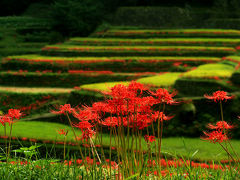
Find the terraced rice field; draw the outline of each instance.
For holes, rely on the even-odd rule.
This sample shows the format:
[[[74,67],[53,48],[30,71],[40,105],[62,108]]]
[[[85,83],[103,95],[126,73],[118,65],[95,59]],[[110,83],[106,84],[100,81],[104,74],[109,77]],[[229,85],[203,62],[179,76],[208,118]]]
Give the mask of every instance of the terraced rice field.
[[[71,38],[62,44],[48,45],[42,48],[40,53],[4,57],[2,64],[2,69],[0,73],[0,92],[17,93],[23,95],[28,93],[29,97],[35,92],[40,95],[45,92],[52,93],[59,92],[58,96],[54,96],[48,103],[52,103],[52,107],[65,102],[75,105],[82,103],[90,104],[95,101],[101,99],[103,93],[116,84],[121,83],[128,84],[132,79],[154,88],[163,87],[169,89],[176,89],[179,93],[178,98],[188,97],[190,103],[189,97],[202,97],[204,93],[210,93],[218,89],[226,90],[232,93],[237,93],[239,89],[237,81],[239,64],[240,57],[238,57],[240,40],[240,31],[236,30],[203,29],[197,30],[193,29],[179,30],[132,30],[110,29],[110,30],[93,34],[88,38],[77,37]],[[56,97],[61,97],[61,93],[63,96],[61,103],[57,101]],[[194,108],[198,104],[193,104]]]

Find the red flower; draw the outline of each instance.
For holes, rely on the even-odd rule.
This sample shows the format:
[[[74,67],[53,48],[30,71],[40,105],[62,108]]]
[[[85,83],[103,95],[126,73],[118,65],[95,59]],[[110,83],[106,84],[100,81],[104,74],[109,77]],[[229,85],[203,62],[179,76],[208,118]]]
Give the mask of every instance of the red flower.
[[[162,112],[156,111],[152,114],[152,118],[156,120],[155,121],[159,119],[161,121],[165,120],[166,121],[167,121],[173,118],[175,116],[167,116]]]
[[[67,136],[68,132],[68,129],[66,132],[64,129],[60,129],[59,131],[58,129],[58,133],[61,135]]]
[[[215,101],[213,102],[217,102],[220,101],[218,102],[225,100],[226,101],[230,99],[232,99],[235,97],[233,96],[227,96],[227,92],[223,91],[218,91],[214,92],[212,96],[207,95],[206,93],[204,96],[205,98],[210,99]]]
[[[147,143],[150,143],[148,142],[152,143],[152,142],[157,140],[155,140],[155,136],[153,136],[145,135],[144,138]]]
[[[5,116],[0,116],[0,122],[4,127],[6,123],[9,123],[9,125],[14,122],[12,120],[8,115],[3,115]]]
[[[166,89],[162,88],[161,88],[159,89],[154,93],[155,92],[151,92],[152,95],[156,96],[156,97],[158,101],[158,103],[165,103],[170,104],[177,103],[171,98],[176,95],[176,92],[173,92],[171,95]]]
[[[75,110],[73,114],[74,116],[75,117],[81,121],[97,120],[99,119],[99,117],[97,113],[93,110],[93,108],[86,106],[85,105],[83,110],[81,109],[79,109]]]
[[[114,127],[119,125],[119,121],[118,118],[114,117],[108,117],[102,122],[101,123],[101,124],[109,127]]]
[[[23,114],[19,112],[21,111],[17,109],[9,109],[8,112],[7,116],[8,116],[13,119],[19,119],[22,115]]]
[[[225,121],[219,121],[215,124],[217,125],[215,126],[211,124],[208,124],[208,128],[211,129],[220,129],[218,130],[225,129],[231,129],[235,127],[231,125],[230,125]]]
[[[72,109],[70,104],[66,104],[64,105],[60,105],[59,110],[61,111],[51,111],[52,113],[57,114],[65,114],[67,111],[67,113],[71,113],[74,112],[74,108],[73,107]]]
[[[81,140],[85,140],[83,139],[87,140],[93,136],[96,132],[94,130],[88,129],[86,130],[84,130],[81,137]]]
[[[214,131],[210,133],[204,132],[203,133],[207,136],[202,138],[203,140],[207,140],[213,143],[217,143],[215,142],[222,143],[223,141],[227,141],[228,139],[227,135],[225,134],[221,131],[217,130],[218,131]]]
[[[93,127],[92,124],[87,121],[82,121],[77,124],[73,124],[73,126],[78,128],[82,130],[86,130],[87,128],[87,130],[92,128]]]

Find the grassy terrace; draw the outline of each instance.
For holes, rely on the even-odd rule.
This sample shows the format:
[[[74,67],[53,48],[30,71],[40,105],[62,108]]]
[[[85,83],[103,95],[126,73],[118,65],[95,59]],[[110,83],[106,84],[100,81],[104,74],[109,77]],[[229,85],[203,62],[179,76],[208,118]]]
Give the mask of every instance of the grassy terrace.
[[[120,46],[122,47],[116,46],[79,46],[67,45],[61,44],[63,45],[53,45],[45,46],[42,50],[42,54],[54,55],[77,56],[75,55],[88,56],[139,56],[137,55],[146,56],[158,56],[165,55],[163,56],[179,55],[183,55],[192,56],[196,55],[201,56],[220,56],[229,55],[234,53],[237,51],[233,48],[227,47],[206,47],[178,46],[133,46],[135,47],[127,46]]]
[[[169,57],[165,56],[161,57],[64,57],[44,56],[36,54],[32,54],[30,55],[10,56],[4,58],[4,61],[20,61],[41,62],[46,62],[53,63],[51,62],[60,63],[85,63],[106,62],[122,62],[124,63],[128,61],[133,61],[148,62],[163,61],[161,62],[168,61],[180,62],[185,61],[195,61],[212,62],[216,62],[221,61],[221,58],[215,57],[198,57],[200,56],[194,57]]]
[[[223,64],[205,64],[207,65],[202,65],[195,69],[182,74],[182,77],[193,78],[211,78],[215,77],[222,78],[230,78],[235,69],[233,66],[231,66]]]
[[[222,58],[225,60],[233,61],[234,62],[239,63],[240,61],[240,56],[235,55],[233,56],[229,56]]]
[[[146,77],[159,74],[157,73],[116,73],[109,71],[89,71],[75,70],[70,71],[70,69],[68,73],[63,73],[41,72],[30,72],[20,71],[0,72],[0,85],[10,86],[33,87],[61,87],[72,88],[75,86],[86,84],[99,82],[118,81],[135,80],[142,77]]]
[[[205,46],[223,46],[234,47],[240,44],[240,39],[236,39],[216,38],[165,38],[159,39],[161,38],[143,39],[129,39],[109,38],[88,38],[74,37],[64,43],[65,44],[86,45],[90,46],[91,45],[102,46],[115,45],[122,46],[126,45],[130,46],[131,45],[136,46],[140,45],[144,46],[149,45],[147,46],[168,45],[180,45]]]
[[[188,138],[177,137],[173,138],[163,138],[163,153],[167,155],[173,156],[177,155],[178,156],[184,156],[190,158],[195,152],[196,154],[191,158],[202,160],[216,160],[227,159],[227,154],[219,148],[217,148],[217,144],[212,144],[208,142],[204,142],[204,141],[198,138]],[[70,130],[68,135],[67,140],[71,142],[74,141],[74,137],[71,131],[69,126],[61,124],[55,123],[46,122],[42,123],[43,122],[27,121],[20,121],[15,123],[13,127],[13,136],[19,138],[19,139],[23,138],[40,140],[59,141],[63,141],[63,136],[60,136],[57,131],[60,129]],[[109,134],[103,134],[103,146],[109,146]],[[232,140],[232,144],[236,149],[238,154],[240,151],[240,142],[236,140]],[[147,145],[142,138],[142,144],[144,149],[147,149]],[[4,130],[2,127],[0,130],[0,135],[4,135]],[[81,132],[77,130],[77,134],[80,136]]]
[[[111,88],[118,84],[128,85],[129,83],[130,82],[125,82],[121,81],[119,82],[109,82],[99,83],[89,84],[83,85],[79,87],[80,89],[93,91],[100,92],[102,93],[106,91],[110,91],[110,87]]]
[[[102,37],[100,36],[107,37],[120,37],[137,38],[156,37],[227,37],[231,38],[236,37],[240,37],[240,31],[236,30],[213,29],[181,29],[173,30],[169,29],[161,30],[152,30],[148,29],[144,30],[119,30],[115,29],[117,30],[109,30],[105,32],[98,32],[92,35],[94,37]]]
[[[176,80],[180,77],[182,73],[176,73],[172,72],[174,73],[165,73],[161,75],[159,75],[148,77],[138,79],[137,82],[141,82],[140,83],[148,85],[154,87],[166,87],[173,86]]]

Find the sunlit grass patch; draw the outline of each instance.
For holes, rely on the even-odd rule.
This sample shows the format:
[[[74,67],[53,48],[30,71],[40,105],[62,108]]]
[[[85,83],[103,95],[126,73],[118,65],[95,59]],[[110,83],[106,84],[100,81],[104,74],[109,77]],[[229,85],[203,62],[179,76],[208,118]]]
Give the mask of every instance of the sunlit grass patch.
[[[102,83],[88,84],[80,86],[81,89],[93,91],[103,92],[106,91],[110,91],[110,87],[111,88],[118,84],[128,85],[130,83],[128,82],[106,82]]]
[[[165,73],[160,75],[149,77],[141,78],[136,81],[147,85],[148,85],[156,87],[168,87],[173,85],[178,78],[182,73]]]
[[[202,65],[193,70],[187,72],[182,74],[182,77],[193,78],[211,78],[216,77],[223,78],[227,78],[231,77],[231,76],[234,71],[234,67],[229,65],[223,64],[205,64],[207,65]]]

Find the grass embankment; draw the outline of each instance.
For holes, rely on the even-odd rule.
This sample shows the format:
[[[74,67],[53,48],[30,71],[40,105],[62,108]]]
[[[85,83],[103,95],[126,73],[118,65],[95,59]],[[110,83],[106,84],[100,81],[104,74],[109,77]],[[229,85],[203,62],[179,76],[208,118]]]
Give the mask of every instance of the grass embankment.
[[[204,160],[216,160],[227,159],[227,154],[221,149],[220,145],[216,144],[212,144],[204,141],[199,138],[192,138],[174,137],[169,138],[163,138],[163,153],[167,155],[180,157],[182,156],[195,159]],[[35,139],[39,140],[62,141],[64,140],[64,137],[59,135],[57,131],[60,129],[70,130],[69,131],[67,138],[68,141],[74,141],[74,136],[72,132],[70,127],[66,125],[55,123],[45,122],[23,121],[18,121],[13,126],[13,136],[19,138],[19,139],[23,137]],[[231,140],[232,144],[237,152],[240,153],[240,140]],[[109,146],[110,139],[108,134],[103,134],[103,146]],[[143,138],[142,140],[143,147],[146,151],[147,145]],[[3,126],[0,130],[0,134],[4,136],[4,131]],[[78,136],[82,133],[76,129]]]
[[[134,39],[130,39],[110,38],[90,38],[74,37],[64,43],[65,44],[86,45],[93,45],[100,46],[115,45],[122,46],[126,45],[130,46],[143,45],[155,46],[160,45],[183,45],[202,46],[221,46],[234,47],[240,44],[240,39],[236,39],[218,38],[164,38]]]
[[[240,37],[240,31],[236,30],[212,29],[176,29],[154,30],[149,29],[127,30],[111,29],[105,32],[98,32],[93,34],[92,36],[95,37],[102,37],[100,36],[109,37],[115,37],[113,38],[120,37],[137,38],[164,37],[230,37]]]

